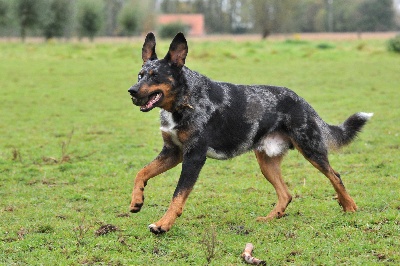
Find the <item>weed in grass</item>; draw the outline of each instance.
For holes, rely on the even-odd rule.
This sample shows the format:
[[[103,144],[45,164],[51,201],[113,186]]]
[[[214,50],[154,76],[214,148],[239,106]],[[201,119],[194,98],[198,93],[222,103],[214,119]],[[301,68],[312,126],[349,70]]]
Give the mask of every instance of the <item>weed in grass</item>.
[[[76,245],[78,247],[85,245],[85,237],[88,231],[91,227],[86,225],[85,224],[85,218],[83,217],[79,223],[78,226],[73,229],[74,235],[75,235]]]
[[[54,232],[54,228],[50,225],[39,225],[35,231],[37,233],[52,233]]]
[[[61,146],[61,154],[59,159],[57,159],[53,157],[47,157],[43,156],[42,158],[43,162],[48,163],[55,163],[55,164],[59,163],[59,164],[63,163],[68,162],[71,160],[71,156],[68,153],[69,146],[71,142],[73,134],[74,134],[74,129],[72,129],[70,133],[67,135],[67,139],[66,141],[62,141]]]
[[[9,212],[13,212],[15,210],[15,206],[6,206],[4,209],[4,211]]]
[[[126,247],[127,247],[127,249],[131,252],[133,252],[132,244],[131,246],[127,241],[128,236],[120,235],[119,234],[117,241],[117,242]]]
[[[214,224],[207,229],[205,231],[203,235],[202,244],[203,249],[205,257],[206,257],[207,264],[210,264],[212,260],[215,256],[217,240],[217,235],[216,230]]]
[[[61,154],[60,163],[67,162],[70,160],[70,155],[68,153],[68,149],[71,142],[72,137],[74,132],[74,129],[72,129],[68,136],[67,140],[62,142],[61,147]]]
[[[356,47],[356,49],[360,51],[365,50],[367,44],[364,42],[360,42]]]
[[[293,39],[287,39],[283,42],[286,44],[295,45],[305,45],[309,44],[309,41],[301,40],[297,38]]]
[[[25,228],[22,227],[18,230],[17,235],[19,241],[24,240],[25,236],[28,234],[28,230]]]
[[[336,47],[332,44],[328,43],[319,43],[316,47],[319,49],[324,50],[329,49],[333,49]]]
[[[20,152],[17,148],[13,148],[12,151],[12,159],[13,161],[17,161],[17,160],[22,163],[22,157]]]

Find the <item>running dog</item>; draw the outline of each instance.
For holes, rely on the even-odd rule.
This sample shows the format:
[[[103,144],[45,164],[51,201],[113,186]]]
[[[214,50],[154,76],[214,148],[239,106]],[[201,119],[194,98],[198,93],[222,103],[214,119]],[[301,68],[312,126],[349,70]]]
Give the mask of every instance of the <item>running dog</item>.
[[[169,231],[177,218],[181,215],[186,201],[195,183],[207,157],[222,160],[231,158],[249,151],[254,150],[259,165],[264,176],[275,188],[278,198],[276,205],[266,217],[258,217],[261,222],[284,216],[286,208],[292,199],[287,187],[282,178],[280,164],[288,149],[297,149],[308,161],[328,178],[336,191],[338,201],[345,212],[354,212],[358,207],[347,192],[338,173],[330,165],[328,159],[328,149],[339,148],[350,143],[373,114],[360,112],[352,115],[343,123],[337,126],[327,124],[305,100],[287,88],[267,85],[239,85],[214,81],[186,67],[185,60],[188,53],[188,45],[182,32],[177,34],[170,45],[168,53],[163,59],[158,59],[155,49],[156,41],[153,33],[147,33],[142,50],[143,65],[138,75],[138,82],[129,89],[133,104],[140,107],[141,112],[147,112],[156,107],[160,107],[161,131],[164,144],[159,155],[138,173],[134,182],[130,211],[135,213],[140,211],[144,201],[144,189],[149,179],[174,167],[182,162],[182,168],[179,180],[168,209],[162,218],[157,222],[149,225],[150,232],[157,234]]]

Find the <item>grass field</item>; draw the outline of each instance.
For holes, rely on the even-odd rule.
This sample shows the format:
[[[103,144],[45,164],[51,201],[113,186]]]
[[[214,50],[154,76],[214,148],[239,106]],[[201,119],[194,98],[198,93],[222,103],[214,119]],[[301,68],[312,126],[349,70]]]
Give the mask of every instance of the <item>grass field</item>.
[[[276,200],[274,189],[262,176],[252,153],[227,161],[208,160],[181,216],[170,232],[156,237],[147,230],[147,225],[158,220],[167,208],[180,173],[180,166],[148,182],[145,205],[139,214],[130,214],[128,210],[133,179],[137,172],[158,154],[162,144],[159,131],[158,110],[143,114],[132,105],[127,89],[135,82],[141,63],[141,42],[112,44],[90,43],[69,43],[0,44],[0,265],[206,265],[243,265],[240,255],[247,241],[255,245],[254,256],[267,261],[267,265],[400,265],[400,183],[399,177],[400,73],[400,55],[386,52],[385,41],[379,40],[330,42],[318,41],[256,41],[246,42],[189,40],[187,66],[214,79],[246,84],[255,83],[287,86],[309,101],[327,122],[337,125],[354,112],[362,111],[376,113],[357,140],[343,150],[330,154],[331,165],[340,172],[347,189],[359,207],[358,213],[345,214],[333,198],[335,193],[327,179],[304,160],[297,151],[290,152],[283,164],[283,173],[294,199],[287,209],[288,216],[268,223],[257,223],[256,217],[268,214]],[[95,231],[105,224],[117,226],[117,231],[98,236]],[[166,53],[169,42],[161,41],[157,46],[159,55]]]

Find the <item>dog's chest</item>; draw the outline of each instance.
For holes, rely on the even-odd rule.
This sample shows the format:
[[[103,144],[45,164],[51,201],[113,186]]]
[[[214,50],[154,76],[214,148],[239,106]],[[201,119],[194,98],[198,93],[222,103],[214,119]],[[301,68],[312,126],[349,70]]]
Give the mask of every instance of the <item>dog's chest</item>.
[[[174,121],[171,113],[166,111],[163,111],[161,114],[161,125],[160,130],[166,133],[171,136],[171,138],[174,144],[180,147],[182,147],[182,142],[179,140],[178,136],[178,132],[175,128],[177,124]]]
[[[169,135],[170,136],[173,143],[181,148],[183,147],[183,143],[179,140],[178,134],[178,130],[176,128],[177,125],[173,118],[172,114],[171,113],[166,111],[162,111],[161,116],[161,125],[160,130]],[[230,157],[228,155],[222,152],[216,150],[211,147],[207,147],[207,157],[222,160],[227,159]]]

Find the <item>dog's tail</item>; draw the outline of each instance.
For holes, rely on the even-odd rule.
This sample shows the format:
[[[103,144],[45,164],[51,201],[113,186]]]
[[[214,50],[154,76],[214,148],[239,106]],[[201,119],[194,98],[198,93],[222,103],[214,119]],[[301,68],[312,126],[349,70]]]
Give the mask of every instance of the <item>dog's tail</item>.
[[[330,148],[337,149],[348,144],[355,139],[357,135],[361,130],[366,123],[373,115],[373,113],[368,113],[360,112],[354,114],[347,119],[340,125],[336,126],[329,125],[329,140],[328,140]]]

